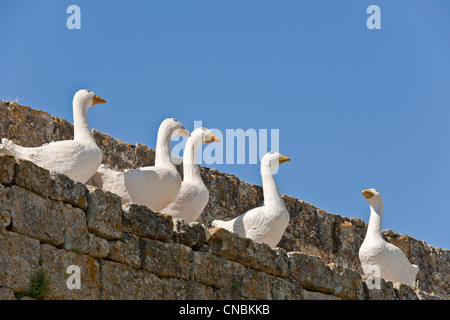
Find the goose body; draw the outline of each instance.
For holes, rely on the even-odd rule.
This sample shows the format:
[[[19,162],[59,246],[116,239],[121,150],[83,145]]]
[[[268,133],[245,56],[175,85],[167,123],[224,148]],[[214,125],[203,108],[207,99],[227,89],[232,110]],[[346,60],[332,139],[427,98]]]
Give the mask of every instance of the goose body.
[[[191,134],[186,143],[183,159],[183,181],[180,190],[174,200],[166,207],[161,210],[162,213],[170,215],[174,217],[182,219],[189,223],[196,221],[209,201],[209,192],[204,183],[201,177],[197,159],[198,148],[204,143],[217,142],[221,142],[211,131],[205,128],[196,128]]]
[[[158,132],[155,161],[155,166],[142,167],[137,169],[129,169],[122,171],[117,171],[110,169],[103,165],[99,167],[94,177],[97,186],[105,190],[118,194],[122,199],[122,204],[131,203],[135,203],[145,205],[153,211],[159,211],[171,203],[180,190],[181,184],[181,178],[174,164],[171,159],[171,151],[170,144],[172,136],[180,135],[189,136],[189,132],[185,129],[179,121],[175,119],[166,119],[161,124]]]
[[[96,171],[102,160],[102,152],[95,142],[87,120],[87,109],[94,104],[105,103],[106,101],[99,97],[89,90],[80,90],[75,95],[73,101],[74,129],[74,139],[62,141],[53,142],[37,147],[28,148],[17,145],[11,141],[3,138],[0,146],[0,154],[7,154],[16,156],[18,158],[30,161],[43,168],[60,173],[64,174],[74,180],[84,183],[86,183]]]
[[[252,239],[253,241],[266,243],[273,248],[279,243],[289,223],[289,214],[279,193],[274,177],[274,171],[275,167],[282,163],[290,160],[290,159],[276,152],[269,152],[263,158],[261,162],[261,170],[264,199],[264,205],[250,210],[234,219],[228,221],[216,220],[212,222],[212,227],[223,228],[236,233],[242,236]]]
[[[365,274],[368,275],[379,270],[379,276],[394,283],[403,283],[415,288],[414,283],[419,269],[417,265],[412,264],[401,250],[394,245],[389,243],[383,239],[381,231],[383,207],[382,199],[378,190],[374,189],[363,190],[363,194],[370,205],[371,211],[369,223],[366,235],[359,251],[359,258]]]

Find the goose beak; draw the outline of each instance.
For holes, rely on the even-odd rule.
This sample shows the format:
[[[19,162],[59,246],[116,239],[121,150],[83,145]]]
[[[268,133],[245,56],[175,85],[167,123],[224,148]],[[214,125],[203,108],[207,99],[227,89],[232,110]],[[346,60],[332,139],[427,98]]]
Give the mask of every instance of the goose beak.
[[[92,102],[92,105],[101,104],[106,103],[106,100],[96,95],[95,94]]]
[[[280,155],[279,158],[279,164],[283,164],[282,163],[290,161],[290,158],[283,155]]]
[[[188,130],[187,130],[183,127],[180,129],[179,130],[177,135],[180,136],[184,136],[189,137],[191,136]]]
[[[218,142],[222,141],[213,134],[211,133],[207,135],[206,139],[206,143],[217,142]]]
[[[372,198],[374,195],[374,193],[369,189],[365,190],[363,190],[362,193],[365,198],[368,199]]]

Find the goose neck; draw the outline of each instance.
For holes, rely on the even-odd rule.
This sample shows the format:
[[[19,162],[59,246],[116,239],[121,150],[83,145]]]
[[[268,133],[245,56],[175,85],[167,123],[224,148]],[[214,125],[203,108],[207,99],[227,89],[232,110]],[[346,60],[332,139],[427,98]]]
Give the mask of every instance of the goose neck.
[[[382,217],[383,209],[382,204],[372,204],[370,207],[371,213],[370,211],[370,216],[368,228],[367,233],[371,235],[380,236],[381,236],[382,226]]]
[[[156,151],[155,160],[155,166],[167,168],[177,170],[171,158],[171,130],[165,126],[161,126],[158,131],[157,141],[156,148],[155,153]]]
[[[74,140],[86,143],[87,142],[91,142],[95,143],[87,118],[87,110],[84,106],[81,101],[74,101],[73,106],[74,128]]]
[[[203,183],[202,181],[198,164],[198,150],[202,144],[202,141],[197,141],[191,137],[187,140],[185,147],[183,158],[183,181],[200,181]]]
[[[261,174],[262,174],[263,193],[264,197],[264,204],[267,205],[281,206],[282,204],[284,207],[284,203],[279,192],[273,173],[274,172],[270,172],[267,170],[262,170]]]

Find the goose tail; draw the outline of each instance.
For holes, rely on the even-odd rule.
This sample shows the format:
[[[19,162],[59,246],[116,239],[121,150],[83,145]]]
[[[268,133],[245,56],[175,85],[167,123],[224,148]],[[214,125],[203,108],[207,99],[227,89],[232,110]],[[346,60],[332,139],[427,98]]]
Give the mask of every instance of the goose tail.
[[[211,224],[213,227],[217,228],[221,228],[228,229],[228,227],[229,221],[217,220],[213,220]]]
[[[5,138],[4,137],[1,141],[0,148],[0,155],[14,155],[13,151],[12,153],[11,151],[13,143],[7,139]]]

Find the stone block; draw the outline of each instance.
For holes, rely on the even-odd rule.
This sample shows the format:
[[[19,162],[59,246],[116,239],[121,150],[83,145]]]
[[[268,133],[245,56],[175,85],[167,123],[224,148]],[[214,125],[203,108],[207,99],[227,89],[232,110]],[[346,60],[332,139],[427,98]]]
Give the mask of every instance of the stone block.
[[[411,286],[404,284],[396,284],[395,283],[394,288],[397,292],[397,297],[398,295],[399,300],[419,300],[419,298],[415,291]]]
[[[37,271],[39,262],[39,250],[40,246],[38,240],[13,232],[6,232],[4,233],[0,233],[0,287],[5,287],[17,292],[29,289],[31,277]]]
[[[210,237],[207,243],[210,248],[211,248],[213,253],[233,261],[238,262],[244,265],[249,265],[253,263],[252,259],[254,255],[254,243],[251,239],[240,236],[237,234],[221,228],[213,228],[209,230]]]
[[[100,284],[100,273],[98,261],[88,255],[80,254],[62,249],[57,249],[49,245],[45,244],[41,246],[41,268],[46,274],[49,280],[50,289],[45,298],[48,300],[94,300],[99,298]],[[73,289],[71,291],[67,285],[67,280],[72,274],[67,273],[68,266],[78,266],[80,269],[81,285],[81,289]]]
[[[4,288],[0,288],[0,301],[5,300],[16,300],[16,298],[14,294],[14,291],[10,289]]]
[[[202,246],[206,241],[206,234],[205,229],[203,225],[197,222],[188,223],[182,219],[178,218],[173,218],[173,241],[177,243],[183,244],[189,246],[193,248],[198,248]]]
[[[193,281],[185,281],[185,294],[186,300],[214,300],[216,297],[215,292],[213,288],[209,286],[203,285]]]
[[[286,251],[280,248],[272,249],[268,244],[254,242],[250,239],[237,235],[237,234],[221,228],[214,228],[209,230],[210,234],[210,237],[207,244],[211,252],[217,255],[239,263],[245,266],[271,274],[284,277],[288,277],[288,260]]]
[[[160,299],[162,296],[162,281],[155,275],[144,270],[135,269],[133,267],[110,261],[105,261],[101,268],[102,282],[102,294],[101,299],[108,300],[151,300]]]
[[[127,204],[124,208],[122,215],[123,231],[137,235],[137,236],[157,240],[168,241],[172,238],[173,230],[173,222],[171,216],[154,212],[145,206],[134,204]]]
[[[161,283],[162,295],[160,299],[167,300],[186,300],[186,283],[184,280],[175,278],[170,278],[164,277],[162,278],[161,279]]]
[[[213,286],[217,288],[223,287],[230,283],[231,273],[235,265],[230,261],[222,257],[219,257],[209,253],[195,251],[193,255],[192,280],[199,283],[210,286]]]
[[[64,204],[64,210],[65,224],[64,233],[64,241],[63,248],[67,250],[79,251],[98,259],[107,257],[109,251],[109,246],[108,241],[89,233],[86,223],[86,216],[83,210],[75,208],[68,204]]]
[[[369,280],[366,280],[363,284],[367,300],[398,300],[395,290],[391,281],[387,281],[382,278],[372,279],[374,278],[369,278]],[[368,283],[372,281],[372,284]]]
[[[141,239],[142,258],[142,268],[143,268],[160,276],[167,277],[174,277],[189,280],[192,266],[193,252],[191,248],[177,243],[167,243],[146,239]]]
[[[280,277],[268,275],[271,288],[271,296],[273,300],[302,300],[303,298],[302,292],[304,291],[301,286],[296,283]]]
[[[110,192],[104,192],[100,189],[89,186],[87,195],[88,203],[88,207],[86,212],[88,231],[107,240],[119,239],[122,235],[122,206],[120,197]]]
[[[299,283],[304,288],[310,291],[318,291],[332,294],[334,291],[335,280],[333,271],[318,257],[297,252],[288,252],[289,262],[290,277]]]
[[[7,156],[0,156],[0,184],[7,186],[11,185],[13,181],[14,174],[15,160],[13,156],[9,156],[5,155]]]
[[[88,205],[87,198],[87,189],[85,185],[79,182],[74,181],[65,175],[55,172],[51,172],[51,187],[49,196],[53,199],[62,201],[70,204],[81,209],[86,210]]]
[[[239,265],[238,268],[243,269],[238,271],[235,275],[233,274],[232,278],[234,278],[230,288],[235,291],[241,296],[248,299],[257,299],[270,300],[272,299],[271,292],[271,285],[269,277],[266,273],[259,271],[247,268],[243,266]],[[240,280],[238,275],[241,275]]]
[[[63,244],[64,240],[64,235],[65,219],[63,207],[64,207],[62,202],[49,199],[30,191],[14,185],[12,187],[11,212],[10,210],[12,231],[24,234],[37,239],[42,242],[57,246]]]
[[[332,263],[328,265],[334,273],[334,288],[333,295],[337,296],[343,299],[350,300],[364,300],[364,292],[363,281],[361,275],[355,271],[337,264]]]
[[[6,187],[1,184],[0,185],[0,209],[4,210],[8,212],[10,211],[11,207],[11,192],[12,192],[10,187]]]
[[[2,232],[5,228],[9,226],[11,221],[11,216],[9,212],[1,208],[0,209],[0,232]]]
[[[50,172],[29,161],[20,159],[16,159],[14,179],[13,183],[19,186],[24,188],[35,192],[45,197],[49,196],[51,192],[51,183]]]
[[[314,292],[306,290],[302,290],[302,299],[305,300],[342,300],[342,299],[336,296],[330,294],[326,294],[321,292]]]
[[[107,259],[118,262],[137,268],[141,268],[141,257],[140,244],[139,239],[135,236],[131,234],[125,233],[120,240],[109,241],[110,250]]]

